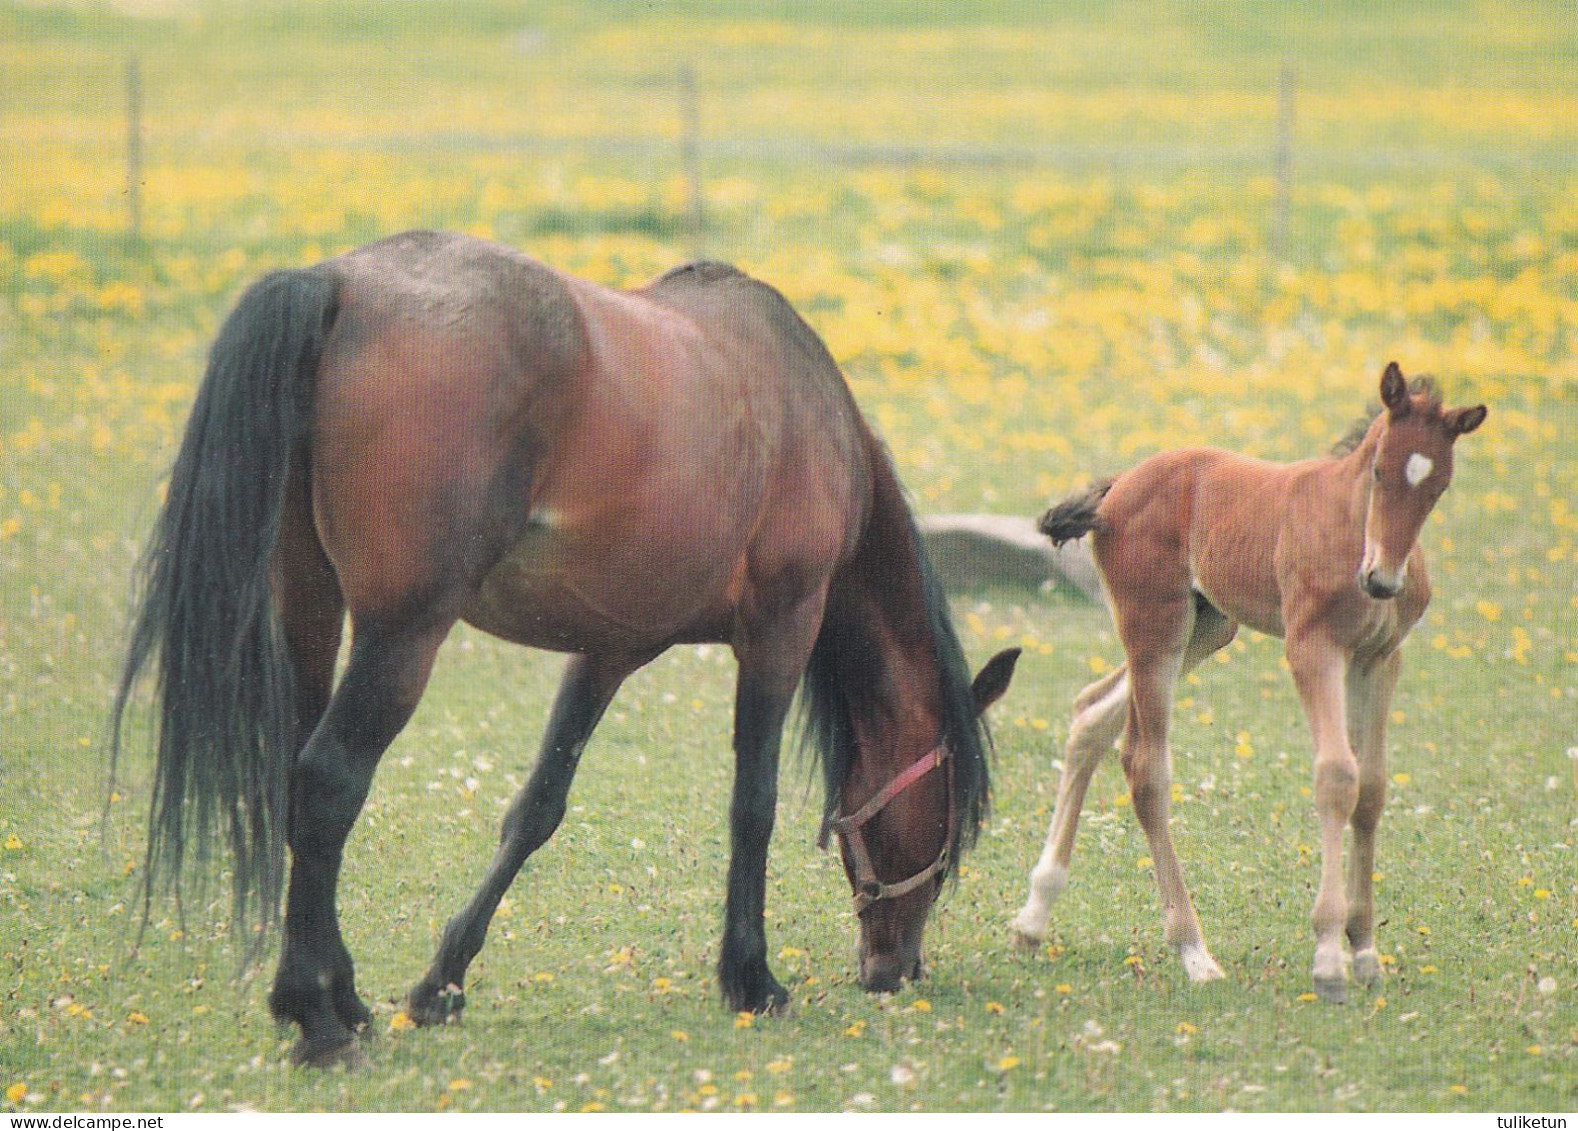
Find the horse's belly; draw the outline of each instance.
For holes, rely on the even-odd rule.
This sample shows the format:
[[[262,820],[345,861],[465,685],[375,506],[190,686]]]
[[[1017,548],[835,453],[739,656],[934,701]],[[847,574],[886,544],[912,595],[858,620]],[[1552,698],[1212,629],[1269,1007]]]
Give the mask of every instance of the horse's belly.
[[[484,631],[523,645],[568,652],[644,651],[680,642],[722,638],[728,621],[728,574],[716,556],[706,568],[662,547],[613,545],[533,526],[485,577],[462,617]]]

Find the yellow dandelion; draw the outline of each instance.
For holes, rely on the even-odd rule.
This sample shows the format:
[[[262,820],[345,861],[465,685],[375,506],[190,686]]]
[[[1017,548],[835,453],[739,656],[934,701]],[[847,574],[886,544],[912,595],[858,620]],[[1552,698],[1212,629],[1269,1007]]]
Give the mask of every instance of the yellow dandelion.
[[[1000,1003],[996,1001],[988,1001],[985,1007],[988,1012],[997,1015],[1003,1014],[1004,1010],[1004,1006]]]
[[[389,1030],[396,1033],[416,1029],[416,1022],[403,1010],[395,1013],[390,1021]]]
[[[997,1070],[1001,1072],[1006,1072],[1018,1067],[1021,1062],[1017,1056],[1010,1054],[1001,1058],[996,1065]]]
[[[734,1025],[735,1029],[743,1029],[752,1028],[754,1025],[755,1015],[747,1011],[742,1011],[736,1014]]]
[[[8,1087],[5,1094],[8,1101],[14,1104],[18,1104],[22,1103],[28,1092],[27,1085],[23,1082],[17,1082]]]

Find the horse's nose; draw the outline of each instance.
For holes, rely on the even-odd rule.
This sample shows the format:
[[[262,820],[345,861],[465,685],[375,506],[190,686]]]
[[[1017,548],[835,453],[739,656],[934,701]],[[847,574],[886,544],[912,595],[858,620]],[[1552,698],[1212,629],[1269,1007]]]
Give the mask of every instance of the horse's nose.
[[[902,988],[904,980],[919,980],[923,975],[923,964],[918,950],[914,953],[862,954],[860,961],[860,983],[865,990],[874,993],[895,992]]]

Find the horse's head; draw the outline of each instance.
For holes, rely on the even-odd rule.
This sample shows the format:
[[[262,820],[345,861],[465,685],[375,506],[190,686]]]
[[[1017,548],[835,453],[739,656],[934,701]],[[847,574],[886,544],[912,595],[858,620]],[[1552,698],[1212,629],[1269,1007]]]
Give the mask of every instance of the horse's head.
[[[1374,599],[1389,599],[1397,596],[1405,584],[1409,556],[1426,518],[1448,485],[1453,474],[1453,446],[1457,438],[1475,430],[1487,418],[1486,406],[1444,410],[1438,391],[1427,381],[1416,381],[1412,391],[1396,362],[1389,363],[1382,377],[1380,388],[1384,411],[1376,426],[1380,433],[1368,474],[1372,475],[1364,534],[1364,548],[1358,574],[1359,586]]]
[[[916,979],[922,975],[922,937],[927,917],[945,878],[957,862],[963,816],[955,759],[944,743],[890,760],[864,759],[844,783],[841,817],[835,822],[861,925],[859,975],[863,988],[875,992],[897,991],[904,979]],[[998,654],[984,666],[971,685],[974,715],[979,715],[1007,691],[1020,651],[1011,649]],[[906,725],[896,725],[892,733],[922,733]],[[938,720],[928,719],[925,724],[933,736],[939,731]]]

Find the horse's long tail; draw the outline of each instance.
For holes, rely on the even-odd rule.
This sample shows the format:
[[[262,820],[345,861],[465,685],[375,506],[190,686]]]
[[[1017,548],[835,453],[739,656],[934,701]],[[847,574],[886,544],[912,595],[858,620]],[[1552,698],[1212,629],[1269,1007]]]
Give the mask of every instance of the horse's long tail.
[[[178,887],[188,851],[204,864],[221,830],[233,854],[235,925],[268,924],[277,916],[282,886],[288,794],[286,778],[295,743],[294,678],[270,589],[270,571],[292,463],[308,432],[316,370],[336,309],[336,283],[327,273],[300,270],[271,273],[249,288],[223,326],[213,346],[140,572],[140,594],[126,660],[112,709],[110,747],[112,775],[122,739],[122,725],[137,678],[155,656],[156,757],[144,882],[145,912],[156,886]]]
[[[1052,540],[1055,547],[1093,532],[1106,529],[1106,522],[1099,513],[1099,506],[1113,485],[1113,479],[1097,483],[1049,509],[1038,522],[1038,529]]]

